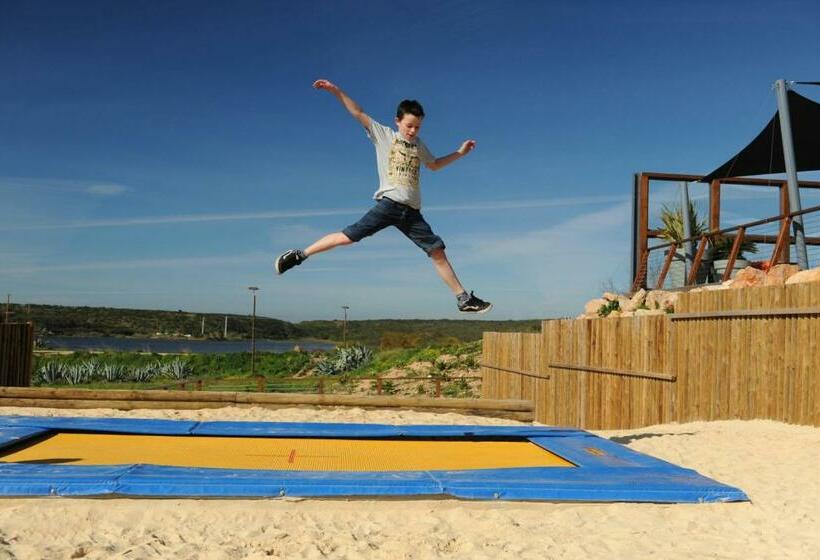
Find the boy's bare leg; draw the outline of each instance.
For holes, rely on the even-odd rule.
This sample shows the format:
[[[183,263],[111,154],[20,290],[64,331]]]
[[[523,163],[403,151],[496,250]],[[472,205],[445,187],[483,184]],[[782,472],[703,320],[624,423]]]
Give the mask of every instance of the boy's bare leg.
[[[443,249],[434,249],[430,255],[437,273],[452,291],[457,296],[465,292],[464,288],[458,279]]]
[[[354,243],[342,232],[336,232],[327,235],[318,240],[304,250],[303,252],[307,257],[317,253],[324,252],[339,246],[348,245]]]
[[[277,273],[281,275],[288,270],[302,263],[311,255],[332,249],[339,246],[352,244],[353,242],[349,237],[342,232],[336,232],[327,235],[318,240],[303,251],[299,249],[292,249],[285,252],[277,257],[274,262],[274,267]]]

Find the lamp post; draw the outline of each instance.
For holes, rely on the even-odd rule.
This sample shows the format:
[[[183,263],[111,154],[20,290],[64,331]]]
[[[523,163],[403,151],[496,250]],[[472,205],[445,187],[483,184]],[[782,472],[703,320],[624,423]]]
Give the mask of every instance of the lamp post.
[[[350,306],[344,305],[343,304],[342,309],[344,310],[343,331],[343,347],[346,347],[346,340],[347,320],[347,312]]]
[[[251,375],[254,376],[255,374],[255,325],[256,303],[256,293],[259,288],[255,286],[249,286],[248,289],[252,294],[253,299],[252,330],[252,348],[251,371]]]

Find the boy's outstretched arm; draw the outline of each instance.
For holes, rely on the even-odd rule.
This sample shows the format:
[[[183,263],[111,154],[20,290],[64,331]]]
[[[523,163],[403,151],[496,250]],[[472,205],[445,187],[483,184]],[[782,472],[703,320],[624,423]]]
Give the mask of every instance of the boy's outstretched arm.
[[[370,130],[371,119],[362,109],[359,105],[337,86],[328,80],[320,79],[313,83],[314,88],[328,91],[337,97],[337,98],[348,111],[355,118],[368,130]]]
[[[425,165],[430,169],[436,171],[452,163],[471,152],[475,147],[477,143],[473,140],[466,140],[458,150],[446,156],[441,157]]]

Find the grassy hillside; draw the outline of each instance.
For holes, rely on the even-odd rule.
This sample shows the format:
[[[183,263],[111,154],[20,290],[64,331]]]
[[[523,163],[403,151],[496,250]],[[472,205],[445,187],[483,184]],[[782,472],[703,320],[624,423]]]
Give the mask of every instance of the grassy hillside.
[[[67,336],[123,336],[148,337],[201,336],[204,317],[204,338],[222,339],[225,314],[206,314],[183,311],[145,310],[92,307],[75,307],[48,305],[12,305],[12,320],[34,322],[39,334]],[[506,321],[466,320],[385,320],[349,321],[347,325],[347,341],[360,343],[375,348],[408,348],[433,344],[442,345],[479,340],[484,331],[538,332],[541,320]],[[338,341],[343,339],[342,321],[308,321],[293,323],[272,318],[256,316],[256,337],[262,339],[292,340],[309,338]],[[228,315],[228,339],[250,338],[251,318],[246,315]]]

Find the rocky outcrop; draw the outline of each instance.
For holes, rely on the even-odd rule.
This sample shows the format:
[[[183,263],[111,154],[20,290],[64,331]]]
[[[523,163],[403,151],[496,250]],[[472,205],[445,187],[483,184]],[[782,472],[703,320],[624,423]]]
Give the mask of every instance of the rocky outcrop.
[[[612,292],[605,292],[601,297],[587,301],[583,313],[577,318],[624,317],[654,315],[674,312],[680,292],[673,291],[641,289],[632,295],[617,294]],[[797,266],[792,264],[778,264],[765,271],[760,268],[749,266],[739,271],[735,277],[720,284],[701,286],[689,291],[696,292],[764,286],[788,285],[804,282],[820,282],[820,267],[800,272]]]
[[[739,289],[764,285],[766,278],[766,272],[752,267],[746,267],[738,272],[733,281],[730,289]]]
[[[779,264],[774,266],[767,271],[764,283],[765,286],[781,286],[785,284],[788,279],[799,272],[799,267],[794,264]]]
[[[789,277],[784,283],[788,285],[806,282],[816,282],[820,281],[820,267],[816,268],[800,271]]]

